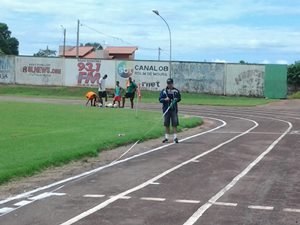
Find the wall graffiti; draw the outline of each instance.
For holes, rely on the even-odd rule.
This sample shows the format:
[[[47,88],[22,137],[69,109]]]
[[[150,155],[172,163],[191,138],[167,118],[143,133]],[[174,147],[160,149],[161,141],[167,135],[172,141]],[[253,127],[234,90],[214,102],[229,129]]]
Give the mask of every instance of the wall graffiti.
[[[231,95],[238,95],[249,96],[260,97],[264,95],[263,90],[264,92],[264,73],[265,75],[264,66],[262,65],[246,65],[231,64],[227,65],[226,88],[226,94]]]
[[[202,93],[221,94],[223,93],[223,80],[225,73],[225,64],[209,63],[172,63],[172,76],[176,82],[176,86],[183,91]]]

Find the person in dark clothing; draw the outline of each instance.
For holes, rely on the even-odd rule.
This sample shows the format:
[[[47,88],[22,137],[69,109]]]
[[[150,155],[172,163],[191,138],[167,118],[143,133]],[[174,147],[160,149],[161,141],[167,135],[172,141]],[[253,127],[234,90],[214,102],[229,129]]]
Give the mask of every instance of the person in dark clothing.
[[[167,87],[160,92],[159,100],[162,104],[162,108],[164,117],[165,135],[163,142],[164,143],[168,142],[169,137],[170,133],[170,125],[171,123],[173,128],[174,142],[178,144],[177,131],[177,126],[179,125],[178,114],[178,107],[177,103],[181,101],[181,96],[180,91],[173,86],[174,82],[173,83],[173,79],[169,78],[168,80],[167,78]]]

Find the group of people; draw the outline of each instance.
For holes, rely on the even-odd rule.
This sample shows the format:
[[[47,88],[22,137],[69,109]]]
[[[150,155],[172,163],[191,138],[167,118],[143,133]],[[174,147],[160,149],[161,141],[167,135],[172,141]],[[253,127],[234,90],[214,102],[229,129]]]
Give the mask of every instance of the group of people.
[[[165,143],[169,142],[170,130],[171,125],[173,129],[173,142],[178,143],[179,141],[177,135],[177,126],[179,125],[178,114],[178,105],[177,103],[181,101],[181,95],[179,90],[174,87],[174,82],[172,78],[168,78],[167,81],[167,87],[160,92],[159,101],[162,105],[163,114],[165,130],[165,136],[162,142]],[[121,107],[121,99],[122,101],[122,107],[124,107],[126,98],[129,98],[131,103],[131,108],[135,107],[134,106],[134,101],[135,93],[137,89],[137,86],[130,76],[129,77],[125,95],[122,94],[123,90],[120,86],[119,81],[116,82],[115,92],[114,95],[113,104],[118,103],[118,107]],[[103,97],[105,100],[107,103],[107,93],[105,87],[105,82],[107,78],[107,74],[104,77],[100,79],[99,84],[99,101],[103,106]],[[90,100],[92,105],[96,106],[96,102],[97,96],[95,92],[89,92],[85,95],[88,100],[86,106]]]
[[[133,81],[131,77],[129,77],[127,84],[126,90],[125,90],[120,86],[120,82],[116,80],[116,84],[115,88],[113,101],[112,105],[118,104],[116,105],[120,108],[123,108],[125,105],[125,101],[128,97],[130,100],[132,110],[134,106],[134,100],[137,87],[136,83]],[[106,74],[99,80],[98,95],[94,92],[91,91],[87,93],[86,94],[87,101],[86,104],[87,106],[90,101],[91,106],[96,106],[97,99],[99,98],[99,102],[100,106],[104,106],[103,98],[106,104],[107,102],[107,97],[106,84],[107,74]],[[121,100],[122,102],[122,107],[121,104]]]

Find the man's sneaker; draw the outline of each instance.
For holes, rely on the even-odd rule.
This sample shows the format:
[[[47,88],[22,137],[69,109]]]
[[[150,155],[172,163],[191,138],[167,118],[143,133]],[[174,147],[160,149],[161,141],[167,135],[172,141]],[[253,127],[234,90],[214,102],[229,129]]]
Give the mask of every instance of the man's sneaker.
[[[178,138],[175,138],[174,141],[175,143],[179,143]]]
[[[163,143],[167,143],[168,141],[169,140],[165,138],[162,142]]]

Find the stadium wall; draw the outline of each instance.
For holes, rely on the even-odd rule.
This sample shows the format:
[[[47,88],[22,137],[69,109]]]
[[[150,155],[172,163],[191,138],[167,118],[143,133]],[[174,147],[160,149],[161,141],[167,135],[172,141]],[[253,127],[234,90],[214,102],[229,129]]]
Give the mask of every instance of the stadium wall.
[[[172,65],[172,76],[176,85],[180,90],[190,92],[203,93],[207,93],[220,95],[224,94],[224,77],[226,76],[225,71],[226,64],[208,63],[195,63],[177,62],[173,62]]]
[[[226,64],[225,88],[224,94],[228,95],[236,95],[247,96],[264,97],[264,87],[265,65],[251,65],[245,64],[247,65],[235,64]]]
[[[49,58],[0,56],[0,83],[7,84],[21,84],[50,86],[85,86],[96,87],[100,78],[105,74],[108,74],[107,84],[107,88],[114,88],[116,80],[120,81],[121,86],[125,87],[127,78],[130,76],[140,85],[142,89],[155,91],[160,90],[165,87],[166,80],[170,75],[170,63],[167,61],[135,61],[113,60],[89,59],[79,59]],[[220,95],[228,95],[249,96],[275,98],[286,98],[287,94],[287,65],[281,65],[232,64],[220,63],[172,62],[171,70],[171,75],[176,85],[180,90],[188,92],[213,94]]]
[[[27,57],[16,57],[15,72],[15,83],[18,84],[34,85],[53,86],[62,86],[64,83],[64,60],[57,58],[49,58]]]
[[[15,82],[15,57],[9,56],[0,56],[0,83],[7,84],[14,84]]]

